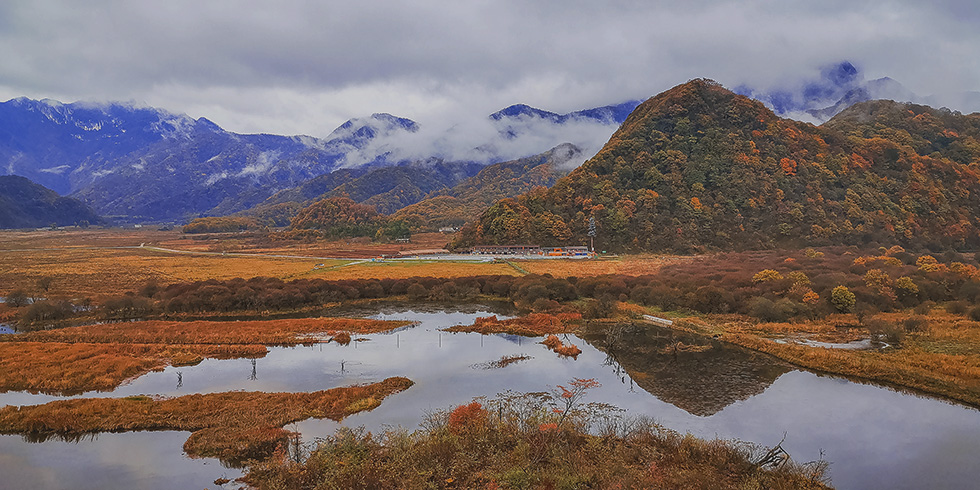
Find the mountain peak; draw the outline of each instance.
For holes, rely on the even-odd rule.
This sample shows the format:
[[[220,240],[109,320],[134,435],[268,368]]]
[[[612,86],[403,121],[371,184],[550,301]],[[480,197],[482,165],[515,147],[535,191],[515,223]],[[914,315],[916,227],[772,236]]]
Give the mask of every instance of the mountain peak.
[[[656,126],[673,131],[687,132],[700,130],[702,122],[696,115],[708,115],[715,124],[726,126],[746,125],[752,127],[774,119],[775,115],[761,103],[728,90],[718,83],[710,79],[698,78],[674,87],[640,104],[626,120],[614,137],[631,132],[636,124],[653,119],[662,119]]]
[[[492,120],[498,121],[507,118],[534,117],[551,120],[558,123],[563,122],[563,116],[556,113],[535,108],[525,104],[514,104],[494,113],[489,116]]]

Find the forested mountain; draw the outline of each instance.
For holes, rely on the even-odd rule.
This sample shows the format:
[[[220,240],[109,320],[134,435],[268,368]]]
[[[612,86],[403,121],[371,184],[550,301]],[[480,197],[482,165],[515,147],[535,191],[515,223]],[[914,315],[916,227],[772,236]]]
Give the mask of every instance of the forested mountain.
[[[476,174],[484,166],[469,162],[446,162],[434,160],[415,162],[406,165],[378,167],[370,169],[343,169],[314,178],[296,187],[279,192],[260,204],[242,214],[261,217],[268,214],[270,210],[288,204],[305,206],[316,200],[331,197],[347,197],[355,202],[373,207],[380,213],[389,214],[420,201],[430,194],[448,189],[465,179]]]
[[[499,199],[517,196],[539,186],[550,187],[561,177],[567,174],[575,164],[581,161],[582,150],[567,142],[539,155],[492,165],[482,168],[478,174],[449,189],[438,191],[424,200],[406,207],[394,214],[393,219],[406,221],[414,230],[434,230],[444,226],[459,226],[478,217],[482,211]]]
[[[332,238],[358,236],[376,236],[378,230],[385,226],[388,222],[386,218],[378,214],[374,207],[358,203],[346,197],[328,197],[316,201],[300,210],[296,216],[292,219],[290,227],[279,235],[286,238]]]
[[[55,192],[20,176],[0,176],[0,228],[32,228],[53,225],[61,226],[99,224],[103,220],[84,204],[74,199],[60,196]]]
[[[538,241],[544,243],[586,243],[589,219],[596,219],[597,247],[610,250],[689,251],[705,249],[762,248],[783,244],[865,244],[873,242],[935,248],[973,248],[980,245],[980,172],[980,114],[964,115],[917,105],[882,101],[863,102],[850,107],[822,127],[780,118],[759,102],[732,93],[710,80],[695,80],[669,90],[641,104],[596,156],[546,190],[536,189],[518,198],[498,201],[467,227],[455,245]]]

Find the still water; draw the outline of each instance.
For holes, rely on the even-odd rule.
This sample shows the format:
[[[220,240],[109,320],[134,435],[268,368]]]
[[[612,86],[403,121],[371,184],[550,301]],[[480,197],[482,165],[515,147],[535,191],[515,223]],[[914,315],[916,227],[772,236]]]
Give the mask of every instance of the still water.
[[[109,393],[86,393],[82,397],[151,394],[169,396],[238,390],[259,391],[312,391],[403,376],[417,382],[410,390],[388,397],[378,409],[346,418],[341,424],[377,431],[389,426],[416,427],[427,411],[445,409],[480,396],[491,396],[504,391],[543,391],[574,378],[596,378],[602,385],[586,401],[601,401],[626,409],[626,415],[649,416],[671,429],[707,438],[717,437],[773,445],[786,436],[783,446],[798,461],[815,460],[822,454],[831,462],[832,484],[841,489],[912,488],[971,488],[980,478],[980,412],[970,408],[873,385],[801,371],[766,356],[710,341],[645,326],[624,326],[606,335],[565,338],[583,349],[578,359],[560,358],[533,339],[506,335],[451,334],[440,330],[455,324],[469,324],[488,311],[449,311],[427,312],[386,310],[373,318],[414,320],[417,324],[388,334],[367,335],[349,345],[325,344],[308,347],[273,348],[261,359],[207,360],[196,366],[166,369],[143,376]],[[100,435],[77,442],[51,441],[30,444],[18,436],[0,436],[0,488],[218,488],[211,482],[218,477],[233,478],[242,473],[213,459],[189,459],[180,448],[188,432],[144,432]],[[287,427],[300,432],[307,441],[332,433],[338,424],[328,420],[307,420]],[[13,392],[0,394],[0,404],[23,405],[41,403],[64,397]],[[503,368],[488,368],[487,364],[506,355],[531,357]],[[671,350],[677,340],[697,348]]]

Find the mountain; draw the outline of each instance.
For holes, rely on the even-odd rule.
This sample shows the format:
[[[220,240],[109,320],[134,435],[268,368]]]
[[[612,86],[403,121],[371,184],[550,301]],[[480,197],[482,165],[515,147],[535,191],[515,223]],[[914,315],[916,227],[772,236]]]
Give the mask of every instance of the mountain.
[[[605,353],[626,372],[637,386],[661,400],[699,417],[712,416],[734,403],[745,400],[762,393],[782,375],[791,370],[788,366],[765,356],[755,355],[713,339],[664,328],[651,328],[647,326],[617,325],[607,333],[585,337],[588,342]],[[679,344],[698,348],[687,350],[674,349]]]
[[[214,124],[204,118],[196,120],[150,108],[119,104],[64,104],[48,99],[38,101],[19,97],[0,104],[0,162],[5,173],[25,176],[62,194],[67,194],[91,182],[87,172],[78,171],[80,167],[113,160],[168,138],[178,138],[196,130],[217,128]]]
[[[189,216],[232,213],[261,202],[277,191],[350,164],[357,152],[380,138],[419,130],[415,122],[383,113],[345,122],[325,139],[263,134],[238,134],[225,131],[207,119],[194,119],[157,109],[123,104],[64,104],[46,99],[41,101],[19,98],[0,104],[0,159],[5,173],[28,176],[62,193],[70,193],[106,214],[137,220],[181,220]],[[383,154],[355,164],[389,164]]]
[[[512,105],[490,115],[489,119],[501,140],[490,139],[479,147],[496,156],[506,154],[508,145],[523,138],[534,139],[545,137],[562,138],[561,142],[552,140],[550,146],[578,137],[572,144],[594,152],[625,119],[641,101],[632,100],[618,104],[561,114],[543,110],[523,104]],[[597,136],[602,141],[594,141]]]
[[[265,215],[270,207],[290,203],[307,205],[315,200],[331,197],[347,197],[357,203],[372,206],[380,213],[389,214],[422,200],[429,194],[446,189],[477,173],[484,166],[469,162],[445,162],[437,160],[430,160],[401,165],[354,169],[343,169],[316,177],[296,187],[281,191],[243,214],[259,216]]]
[[[541,154],[526,158],[486,166],[476,175],[465,180],[450,189],[439,191],[419,202],[406,207],[394,214],[393,219],[406,221],[414,230],[433,230],[447,226],[459,226],[478,217],[483,210],[497,200],[520,195],[536,187],[549,187],[566,174],[583,158],[582,150],[574,145],[565,143]]]
[[[805,112],[812,116],[818,121],[826,121],[854,104],[871,100],[913,101],[919,98],[899,83],[887,77],[864,83],[857,87],[847,90],[835,104],[819,109],[809,109]]]
[[[598,148],[637,103],[630,102],[559,115],[524,106],[513,106],[488,117],[474,140],[450,131],[431,142],[432,134],[422,134],[416,121],[383,113],[346,121],[325,138],[229,133],[205,118],[196,119],[159,109],[129,104],[62,103],[55,101],[18,98],[0,104],[0,173],[25,176],[58,192],[79,198],[103,214],[133,221],[185,221],[192,217],[225,215],[248,209],[279,193],[336,170],[400,166],[419,161],[466,161],[486,164],[534,154],[568,139],[590,148]],[[415,202],[443,184],[456,184],[434,174],[436,181],[420,182],[417,186],[397,185],[373,194],[393,193],[376,200],[380,210],[389,212]],[[372,189],[385,179],[392,183],[407,171],[394,171],[374,184],[360,183]],[[359,193],[352,182],[346,192]],[[428,171],[414,175],[426,179]],[[462,177],[473,176],[475,169]]]
[[[104,221],[88,207],[77,200],[60,196],[54,191],[33,182],[26,178],[18,176],[0,176],[0,228],[34,228],[52,225],[61,226],[99,224]]]
[[[887,77],[870,80],[865,79],[859,68],[847,61],[822,68],[819,78],[804,80],[795,85],[759,90],[744,85],[735,88],[735,92],[761,101],[778,115],[814,122],[824,122],[855,103],[878,99],[917,103],[938,107],[943,106],[966,113],[980,112],[980,92],[951,93],[922,96],[915,94],[897,81]]]
[[[563,114],[559,114],[539,109],[523,104],[511,105],[488,116],[495,121],[505,121],[509,119],[536,118],[547,120],[559,124],[563,124],[577,120],[589,120],[607,124],[610,123],[621,124],[632,111],[642,102],[638,100],[631,100],[619,104],[600,107]]]
[[[735,94],[710,80],[692,80],[640,104],[597,155],[545,190],[532,191],[517,198],[498,201],[464,229],[455,246],[481,243],[586,244],[590,218],[594,218],[598,234],[595,241],[602,250],[687,252],[705,249],[737,249],[808,244],[900,244],[916,248],[970,248],[980,245],[980,176],[974,167],[980,160],[980,113],[966,116],[951,111],[889,101],[873,101],[854,104],[822,127],[778,117],[760,102]]]

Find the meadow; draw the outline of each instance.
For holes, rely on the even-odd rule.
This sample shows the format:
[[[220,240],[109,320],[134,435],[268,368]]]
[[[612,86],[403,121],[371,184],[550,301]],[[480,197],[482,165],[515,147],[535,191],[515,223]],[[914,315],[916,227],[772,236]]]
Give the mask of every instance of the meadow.
[[[588,260],[434,261],[370,260],[393,244],[272,242],[238,233],[190,238],[162,231],[49,231],[0,233],[0,294],[16,300],[0,306],[0,321],[16,324],[24,333],[0,336],[0,390],[66,394],[113,389],[125,381],[154,370],[200,363],[203,359],[260,358],[269,346],[352,341],[353,336],[395,330],[406,323],[332,317],[331,308],[396,300],[411,304],[504,301],[521,313],[515,318],[486,317],[448,331],[535,336],[558,355],[574,360],[581,350],[560,335],[603,332],[616,325],[673,322],[671,327],[758,351],[808,369],[914,389],[980,407],[980,264],[974,256],[905,251],[899,247],[778,250],[686,256],[614,256]],[[297,474],[343,483],[351,474],[336,469],[337,458],[350,462],[348,450],[385,455],[353,466],[376,476],[378,488],[399,487],[382,476],[394,470],[438,474],[445,487],[504,485],[517,475],[513,462],[524,456],[502,446],[477,461],[493,466],[479,477],[468,470],[476,461],[446,460],[453,469],[444,475],[432,467],[434,451],[464,451],[471,446],[450,428],[448,412],[419,432],[390,432],[374,438],[352,432],[336,435],[300,460],[287,458],[283,448],[290,436],[281,425],[322,412],[322,394],[220,393],[162,400],[132,399],[67,400],[3,413],[0,432],[71,437],[85,432],[167,428],[193,431],[186,452],[248,462],[253,483],[262,488],[299,485]],[[762,484],[784,489],[787,480],[819,489],[821,480],[799,468],[777,478],[746,462],[752,456],[724,443],[689,440],[652,425],[637,433],[617,432],[597,440],[584,426],[526,430],[499,418],[483,423],[473,437],[547,451],[567,450],[582,462],[595,450],[621,456],[619,477],[586,465],[574,478],[605,484],[694,485],[693,466],[731,487]],[[224,422],[228,405],[293,406],[252,430],[244,421]],[[569,470],[551,456],[538,471],[520,470],[528,485],[545,488],[558,483]],[[370,396],[344,401],[350,410],[371,409],[383,398]],[[624,445],[671,456],[653,462],[637,454],[615,452]],[[206,421],[186,419],[188,407],[195,407]],[[710,461],[700,468],[689,455],[702,454]],[[736,472],[721,477],[712,460]],[[862,349],[825,348],[860,341]],[[424,244],[436,247],[443,237],[433,233]],[[343,416],[335,402],[330,415]]]

